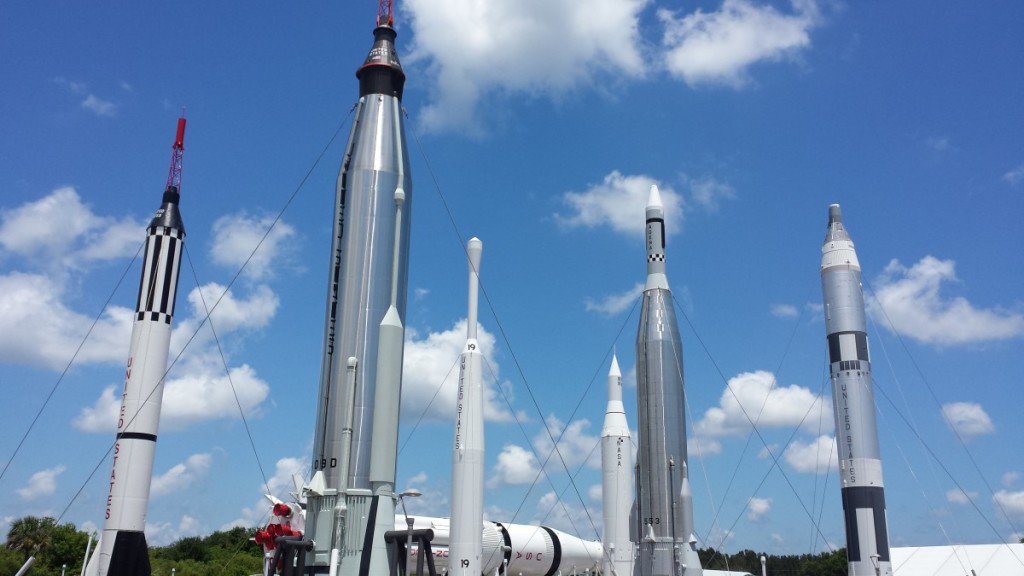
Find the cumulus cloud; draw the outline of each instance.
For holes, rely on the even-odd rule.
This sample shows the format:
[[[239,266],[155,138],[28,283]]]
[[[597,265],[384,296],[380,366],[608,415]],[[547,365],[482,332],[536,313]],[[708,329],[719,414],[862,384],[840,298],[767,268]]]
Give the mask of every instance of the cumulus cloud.
[[[738,88],[749,82],[748,69],[757,63],[794,60],[811,45],[810,31],[821,22],[821,16],[815,0],[792,0],[792,13],[783,13],[768,5],[758,5],[748,0],[725,0],[719,10],[712,12],[697,11],[684,16],[667,9],[658,9],[658,17],[664,27],[662,43],[665,51],[665,65],[670,74],[682,79],[690,85],[722,85]]]
[[[995,429],[990,417],[979,404],[966,402],[945,403],[941,408],[948,425],[962,437],[969,439],[981,435],[993,433]]]
[[[609,295],[599,300],[588,298],[584,301],[586,310],[600,313],[608,316],[612,316],[622,312],[628,310],[637,303],[644,289],[644,283],[637,283],[628,290],[620,294]]]
[[[775,304],[771,306],[771,314],[776,317],[781,318],[791,318],[796,317],[800,314],[795,306],[787,304]]]
[[[571,473],[576,466],[586,461],[588,467],[595,469],[600,469],[600,452],[595,449],[600,440],[598,436],[585,433],[591,423],[586,419],[577,419],[567,426],[555,416],[551,415],[546,418],[547,428],[551,435],[542,430],[536,435],[533,442],[538,454],[547,459],[549,464],[561,468],[563,460]],[[557,440],[558,454],[553,454],[551,436]]]
[[[803,473],[810,473],[825,474],[831,471],[838,470],[838,460],[835,440],[832,436],[823,435],[809,443],[794,440],[786,449],[783,455],[783,459],[793,470]]]
[[[978,492],[969,491],[965,491],[960,488],[954,488],[946,492],[946,500],[951,503],[960,504],[969,504],[971,500],[975,499],[978,495]]]
[[[488,481],[488,486],[493,488],[503,485],[518,485],[532,483],[540,470],[537,460],[531,452],[518,445],[509,444],[504,446],[497,458],[497,462],[492,470],[492,474]]]
[[[1022,164],[1003,175],[1002,179],[1010,185],[1012,186],[1016,186],[1024,181],[1024,164]]]
[[[181,517],[176,523],[168,522],[147,522],[145,526],[145,530],[147,542],[152,546],[167,546],[182,538],[200,534],[202,528],[199,520],[186,514]]]
[[[409,0],[401,5],[409,15],[415,43],[405,63],[425,66],[432,83],[429,87],[430,102],[421,113],[426,129],[479,131],[477,105],[483,98],[497,95],[560,96],[578,87],[592,85],[599,79],[643,76],[645,69],[638,26],[639,14],[650,0],[591,0],[587,2],[556,0],[525,2],[518,0],[493,0],[486,2],[470,0]]]
[[[82,108],[89,110],[100,116],[113,117],[116,112],[116,106],[113,102],[101,99],[90,93],[80,104]]]
[[[291,243],[297,233],[292,226],[282,221],[275,222],[271,216],[260,218],[251,216],[244,212],[218,217],[213,226],[213,239],[210,249],[210,255],[213,262],[235,270],[246,264],[243,274],[247,278],[255,280],[264,280],[273,276],[273,265],[279,264],[294,248]],[[273,229],[267,234],[268,230],[273,223]]]
[[[269,493],[277,499],[288,502],[294,501],[290,494],[296,491],[295,477],[303,478],[310,468],[311,456],[307,455],[302,457],[283,457],[276,462],[273,476],[267,481],[267,485],[261,485],[255,488],[261,493],[269,488]],[[221,526],[219,530],[227,530],[239,526],[249,528],[263,525],[269,520],[271,511],[271,502],[264,497],[255,502],[253,506],[243,508],[238,517]]]
[[[208,453],[190,455],[185,461],[174,466],[165,473],[152,477],[150,492],[153,497],[160,496],[186,489],[199,479],[206,475],[212,461],[212,455]]]
[[[25,487],[15,490],[24,500],[32,500],[53,495],[57,486],[56,481],[58,476],[64,472],[66,468],[62,464],[52,468],[39,471],[33,474]]]
[[[247,418],[259,415],[259,407],[269,394],[269,385],[257,376],[251,366],[244,365],[230,369],[230,379],[223,374],[203,373],[191,373],[178,378],[168,380],[165,385],[161,415],[161,428],[170,430],[185,428],[200,422],[217,419],[230,419],[239,417],[239,403]],[[73,420],[73,425],[81,431],[109,433],[115,430],[122,398],[113,385],[106,387],[92,406],[83,408],[78,417]]]
[[[141,246],[145,228],[144,224],[129,217],[119,219],[97,215],[81,199],[74,187],[67,186],[56,189],[41,199],[26,203],[16,208],[0,210],[0,247],[6,252],[24,257],[28,263],[43,263],[51,266],[50,271],[54,273],[66,268],[77,269],[84,263],[121,258],[135,254]]]
[[[747,507],[747,515],[748,519],[754,522],[760,521],[772,508],[773,504],[773,498],[762,498],[752,497],[748,500]]]
[[[567,497],[564,493],[561,498],[554,491],[549,491],[538,500],[536,508],[537,514],[532,520],[531,524],[547,526],[573,534],[584,534],[598,528],[590,523],[600,523],[603,519],[588,514],[586,510],[581,506],[575,496]],[[595,533],[590,537],[597,539],[600,535]]]
[[[760,427],[795,427],[802,423],[806,427],[817,427],[818,418],[806,418],[807,413],[821,414],[821,421],[832,422],[831,406],[808,389],[794,384],[787,387],[775,386],[774,374],[765,370],[740,374],[730,379],[719,400],[719,406],[708,409],[695,427],[696,432],[703,436],[715,437],[746,434],[750,429],[748,417]]]
[[[211,319],[218,333],[224,333],[246,328],[261,328],[266,326],[276,313],[279,302],[277,295],[266,285],[256,285],[246,299],[237,298],[234,292],[217,283],[209,283],[201,287],[192,289],[186,298],[192,309],[192,318],[179,324],[176,340],[187,339],[195,330],[198,320],[205,317],[207,308],[212,309]]]
[[[562,199],[568,210],[568,214],[555,214],[556,220],[567,228],[594,228],[606,226],[619,233],[631,236],[642,236],[645,229],[645,209],[652,185],[657,185],[665,208],[666,234],[671,235],[681,230],[683,218],[683,199],[674,190],[645,175],[624,175],[616,170],[607,175],[601,183],[592,186],[584,192],[566,192]]]
[[[691,199],[694,204],[708,211],[713,212],[718,210],[721,201],[726,200],[734,199],[736,195],[735,189],[730,185],[709,176],[706,176],[701,178],[690,180],[688,184]]]
[[[941,293],[942,285],[957,281],[954,261],[927,256],[908,269],[896,260],[891,261],[880,278],[875,283],[875,300],[869,302],[869,311],[883,326],[921,342],[942,345],[957,345],[1018,337],[1024,334],[1024,315],[998,308],[987,309],[977,308],[964,297],[944,297]]]
[[[430,332],[423,337],[413,329],[407,329],[404,353],[402,406],[401,415],[419,418],[421,414],[425,419],[446,422],[453,419],[459,376],[458,361],[466,343],[466,319],[459,319],[451,329],[439,332]],[[484,389],[484,416],[487,421],[507,422],[514,419],[503,398],[511,395],[511,384],[499,380],[500,368],[494,357],[496,338],[481,325],[478,328],[478,344],[483,357],[482,365]]]
[[[1019,491],[1013,492],[1006,490],[999,490],[993,496],[993,501],[1012,518],[1020,519],[1024,519],[1024,491]]]
[[[1014,484],[1020,477],[1020,473],[1016,471],[1008,471],[1002,475],[1001,481],[1004,486],[1010,486]]]

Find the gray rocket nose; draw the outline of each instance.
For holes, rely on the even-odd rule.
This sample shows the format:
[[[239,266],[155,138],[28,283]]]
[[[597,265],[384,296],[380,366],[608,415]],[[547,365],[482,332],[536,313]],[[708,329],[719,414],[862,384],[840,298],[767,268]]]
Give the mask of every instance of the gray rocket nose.
[[[829,224],[842,222],[840,206],[839,204],[831,204],[829,207]]]

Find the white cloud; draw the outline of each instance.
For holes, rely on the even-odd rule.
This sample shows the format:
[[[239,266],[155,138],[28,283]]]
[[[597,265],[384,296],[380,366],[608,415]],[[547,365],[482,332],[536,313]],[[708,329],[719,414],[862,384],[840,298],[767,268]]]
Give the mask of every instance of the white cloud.
[[[539,469],[538,462],[532,453],[520,446],[512,444],[504,446],[497,458],[497,462],[493,469],[492,475],[488,482],[488,487],[497,487],[501,485],[516,485],[532,483],[537,476]]]
[[[223,216],[217,219],[213,226],[213,238],[210,249],[210,255],[213,262],[236,270],[248,261],[243,273],[248,279],[263,280],[273,276],[274,267],[293,250],[290,241],[296,233],[293,227],[283,221],[277,221],[270,233],[266,234],[267,229],[275,222],[271,217],[256,218],[242,212]]]
[[[262,493],[269,488],[269,493],[280,500],[287,502],[293,502],[292,493],[296,491],[294,476],[303,478],[310,468],[311,456],[307,455],[302,457],[287,457],[279,459],[276,463],[274,475],[267,481],[267,485],[261,485],[256,488]],[[249,528],[258,526],[262,527],[269,520],[272,506],[267,498],[260,498],[250,507],[243,508],[238,517],[221,526],[219,530],[227,530],[239,526]]]
[[[601,503],[603,496],[603,488],[602,484],[595,484],[591,485],[587,492],[589,500],[596,503]]]
[[[466,319],[459,319],[451,329],[440,332],[430,332],[423,338],[412,328],[407,329],[404,352],[402,405],[401,412],[402,416],[417,419],[422,415],[429,420],[448,422],[454,419],[459,372],[458,361],[466,342]],[[478,345],[483,357],[482,367],[484,384],[484,417],[486,421],[508,422],[514,419],[501,395],[511,395],[510,383],[498,384],[500,368],[494,357],[496,338],[489,332],[478,324]]]
[[[563,493],[560,498],[554,491],[547,492],[538,500],[536,508],[537,512],[536,516],[532,519],[531,524],[540,524],[574,534],[581,532],[585,533],[593,529],[599,529],[599,526],[593,526],[590,522],[601,523],[603,519],[600,515],[588,515],[587,511],[582,507],[571,488]],[[591,538],[597,539],[600,535],[592,534]]]
[[[747,515],[748,519],[754,522],[760,521],[773,507],[773,498],[762,498],[752,497],[748,500],[747,507]]]
[[[748,68],[760,62],[773,62],[796,59],[800,52],[811,45],[810,32],[821,20],[815,0],[793,0],[793,14],[783,14],[771,6],[755,4],[747,0],[725,0],[717,12],[698,11],[682,17],[667,9],[658,9],[658,16],[664,26],[663,46],[666,51],[664,63],[671,74],[684,80],[691,86],[705,84],[741,87],[748,82]]]
[[[161,414],[161,429],[180,429],[204,421],[218,419],[232,419],[239,416],[239,403],[247,418],[259,415],[259,407],[269,394],[269,384],[257,377],[251,366],[244,365],[230,369],[230,384],[228,377],[222,374],[197,372],[168,380],[165,384]],[[85,432],[114,432],[121,403],[121,396],[115,393],[115,386],[107,386],[93,406],[84,408],[73,422],[75,427]]]
[[[785,450],[783,457],[793,470],[803,473],[811,473],[824,474],[838,469],[838,459],[834,437],[823,435],[809,443],[794,441]]]
[[[687,446],[688,454],[702,456],[718,455],[722,453],[722,446],[720,442],[716,440],[698,435],[694,434],[688,437],[687,442]]]
[[[187,298],[192,308],[192,319],[179,323],[175,340],[181,341],[190,337],[194,331],[198,319],[206,317],[206,308],[214,308],[211,317],[218,335],[244,328],[261,328],[266,326],[276,313],[279,302],[277,295],[268,287],[264,285],[254,286],[248,299],[240,299],[231,291],[219,284],[211,282],[199,288],[192,289]]]
[[[775,304],[771,306],[771,314],[776,317],[781,318],[791,318],[796,317],[800,314],[795,306],[787,304]]]
[[[993,496],[993,501],[1011,517],[1019,519],[1024,519],[1024,491],[1013,492],[1005,490],[999,490]]]
[[[57,488],[56,480],[58,476],[64,472],[66,468],[61,464],[53,468],[42,470],[33,474],[25,487],[16,490],[19,495],[26,500],[33,500],[53,495]]]
[[[212,459],[211,453],[195,454],[188,457],[185,462],[180,463],[172,467],[167,472],[152,477],[150,493],[153,497],[160,496],[186,489],[197,480],[205,476],[209,470]]]
[[[646,68],[640,46],[639,15],[649,0],[590,0],[586,2],[555,0],[524,2],[517,0],[409,0],[400,5],[409,14],[415,43],[404,63],[425,65],[427,73],[418,77],[433,79],[428,89],[432,102],[421,112],[426,129],[478,132],[477,105],[483,98],[498,95],[559,96],[581,86],[593,85],[597,80],[642,76]]]
[[[558,442],[558,453],[552,452],[552,439],[544,430],[539,431],[534,438],[533,442],[538,454],[547,460],[546,466],[548,470],[561,470],[563,460],[568,468],[569,473],[573,473],[576,466],[586,461],[588,467],[595,469],[600,469],[600,451],[595,449],[598,445],[600,440],[598,436],[586,434],[585,430],[591,426],[588,419],[578,419],[574,421],[567,427],[555,415],[549,415],[546,420],[547,428],[550,433]]]
[[[979,404],[966,402],[945,403],[941,408],[948,425],[960,435],[966,439],[995,432],[994,426],[989,416]]]
[[[100,116],[104,116],[111,117],[115,115],[116,111],[116,105],[109,101],[100,99],[93,94],[89,94],[81,103],[81,107],[91,111]]]
[[[719,400],[719,406],[708,409],[694,428],[699,435],[713,437],[746,434],[750,429],[748,417],[760,427],[795,427],[803,422],[804,426],[817,428],[819,418],[806,418],[807,414],[821,414],[821,421],[832,423],[831,407],[808,389],[793,384],[787,387],[775,386],[774,374],[765,370],[740,374],[730,379]]]
[[[56,273],[68,268],[78,269],[84,262],[110,260],[133,255],[143,243],[145,231],[144,224],[129,218],[118,219],[96,215],[89,206],[85,205],[73,187],[67,186],[56,189],[41,199],[26,203],[16,208],[0,211],[0,246],[5,251],[24,257],[28,263],[35,265],[42,263],[51,267],[50,272]]]
[[[598,301],[590,298],[585,299],[585,309],[588,311],[595,311],[610,316],[615,315],[624,311],[628,310],[637,303],[643,291],[644,287],[644,283],[636,283],[632,288],[620,294],[610,295]]]
[[[891,261],[882,276],[875,284],[875,301],[869,301],[869,311],[882,325],[921,342],[943,345],[953,345],[1007,339],[1024,335],[1024,315],[1001,309],[978,309],[963,297],[945,298],[940,293],[943,284],[957,281],[954,262],[927,256],[908,269],[896,260]]]
[[[567,228],[594,228],[606,226],[619,233],[634,236],[642,236],[645,229],[645,209],[652,185],[657,185],[664,205],[666,235],[673,235],[681,230],[683,219],[683,201],[679,194],[648,176],[642,175],[628,176],[614,170],[606,176],[602,183],[593,185],[585,192],[568,192],[563,195],[563,203],[568,206],[569,211],[567,215],[555,214],[556,220]]]
[[[1020,477],[1020,473],[1015,471],[1008,471],[1002,475],[1001,481],[1003,485],[1008,487],[1014,484]]]
[[[978,495],[978,493],[972,491],[968,492],[958,488],[954,488],[946,491],[946,500],[951,503],[960,504],[969,504],[971,500],[975,499]]]
[[[1024,181],[1024,164],[1022,164],[1003,175],[1002,179],[1012,186],[1015,186]]]
[[[422,471],[406,480],[406,486],[414,486],[423,484],[427,482],[429,478],[425,471]]]
[[[721,182],[710,176],[706,176],[701,178],[689,181],[688,185],[690,192],[690,196],[694,204],[708,211],[713,212],[717,211],[722,200],[727,200],[734,199],[736,195],[735,189],[727,183]]]

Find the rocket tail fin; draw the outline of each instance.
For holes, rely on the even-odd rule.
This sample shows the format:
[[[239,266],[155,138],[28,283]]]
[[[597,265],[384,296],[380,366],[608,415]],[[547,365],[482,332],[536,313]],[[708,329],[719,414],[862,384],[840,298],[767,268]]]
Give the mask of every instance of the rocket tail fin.
[[[144,532],[128,531],[119,531],[116,535],[113,549],[110,560],[107,576],[151,576],[152,572],[148,552],[148,547]]]

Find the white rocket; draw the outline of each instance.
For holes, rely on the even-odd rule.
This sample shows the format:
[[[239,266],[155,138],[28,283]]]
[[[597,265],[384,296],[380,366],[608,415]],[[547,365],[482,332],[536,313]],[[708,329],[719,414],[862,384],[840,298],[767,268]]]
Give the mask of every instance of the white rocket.
[[[842,222],[840,206],[834,203],[829,209],[829,220],[825,240],[822,247],[821,274],[840,473],[842,501],[845,517],[849,576],[891,576],[892,571],[886,521],[884,490],[866,326],[860,265],[852,241]]]
[[[622,399],[622,375],[614,354],[608,377],[608,402],[601,437],[602,475],[602,499],[604,523],[602,573],[607,576],[631,576],[633,569],[633,548],[629,533],[629,518],[633,497],[631,448],[630,433],[626,419]]]
[[[149,576],[150,570],[147,545],[144,532],[168,355],[185,229],[178,209],[185,119],[179,117],[168,179],[161,206],[148,226],[145,252],[127,365],[122,403],[119,413],[103,530],[88,573],[103,576]]]
[[[452,487],[448,574],[454,576],[479,576],[482,572],[482,548],[484,460],[483,386],[481,368],[481,355],[477,338],[478,286],[482,244],[479,239],[473,238],[468,242],[469,272],[467,326],[467,338],[465,348],[461,356],[452,457]]]
[[[633,573],[637,576],[699,576],[703,573],[696,549],[692,508],[692,497],[688,481],[682,349],[672,299],[665,272],[665,226],[663,205],[657,187],[652,185],[646,211],[647,275],[637,339],[637,400],[639,440],[637,500],[637,555]]]

